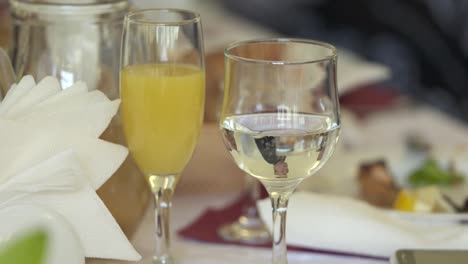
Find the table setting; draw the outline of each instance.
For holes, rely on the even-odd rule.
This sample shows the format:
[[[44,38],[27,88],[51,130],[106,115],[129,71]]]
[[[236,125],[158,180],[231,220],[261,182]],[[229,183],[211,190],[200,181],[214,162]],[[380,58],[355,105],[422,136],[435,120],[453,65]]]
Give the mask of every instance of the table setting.
[[[159,1],[132,3],[124,0],[77,2],[9,0],[5,6],[0,1],[0,11],[10,13],[12,22],[11,46],[0,47],[0,131],[3,141],[0,158],[0,263],[36,264],[162,263],[328,263],[394,263],[396,251],[412,249],[465,251],[468,240],[468,186],[467,181],[468,125],[429,105],[419,102],[395,89],[387,82],[393,74],[386,65],[370,61],[349,50],[322,41],[284,36],[227,13],[214,2],[175,1],[172,5]]]

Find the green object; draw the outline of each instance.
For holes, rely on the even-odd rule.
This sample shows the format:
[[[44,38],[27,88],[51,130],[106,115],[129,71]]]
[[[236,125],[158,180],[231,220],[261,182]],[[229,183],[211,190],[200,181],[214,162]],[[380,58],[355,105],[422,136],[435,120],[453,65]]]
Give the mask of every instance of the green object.
[[[456,172],[448,170],[443,170],[434,159],[428,159],[422,166],[422,167],[416,170],[410,174],[409,180],[410,184],[414,186],[435,185],[451,185],[459,183],[464,180],[464,176]]]
[[[39,230],[28,233],[14,240],[3,246],[0,250],[0,264],[45,264],[45,255],[47,244],[47,237],[46,232]]]

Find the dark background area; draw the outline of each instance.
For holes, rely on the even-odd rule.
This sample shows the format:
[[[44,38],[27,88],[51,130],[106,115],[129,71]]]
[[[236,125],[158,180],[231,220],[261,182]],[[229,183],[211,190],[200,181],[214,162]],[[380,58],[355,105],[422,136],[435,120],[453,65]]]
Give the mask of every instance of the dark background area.
[[[224,5],[230,10],[258,23],[269,27],[287,36],[306,38],[319,39],[353,51],[370,60],[382,63],[392,68],[393,77],[383,86],[390,87],[410,96],[417,101],[426,102],[468,123],[468,1],[464,0],[301,0],[222,0]]]

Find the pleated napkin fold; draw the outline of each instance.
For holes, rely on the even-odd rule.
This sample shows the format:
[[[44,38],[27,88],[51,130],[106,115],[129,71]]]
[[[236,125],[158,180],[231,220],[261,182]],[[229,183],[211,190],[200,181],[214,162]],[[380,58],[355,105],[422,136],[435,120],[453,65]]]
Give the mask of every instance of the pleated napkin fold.
[[[0,206],[4,207],[19,203],[35,204],[49,208],[64,216],[68,220],[79,237],[87,257],[116,259],[136,261],[141,258],[124,234],[115,220],[96,193],[97,189],[110,178],[123,162],[129,152],[125,147],[104,141],[98,138],[117,112],[120,100],[111,101],[100,91],[89,91],[85,83],[79,82],[65,90],[61,89],[58,80],[52,77],[46,77],[38,83],[30,76],[26,76],[17,84],[12,86],[0,105],[0,139],[2,143],[0,150]]]

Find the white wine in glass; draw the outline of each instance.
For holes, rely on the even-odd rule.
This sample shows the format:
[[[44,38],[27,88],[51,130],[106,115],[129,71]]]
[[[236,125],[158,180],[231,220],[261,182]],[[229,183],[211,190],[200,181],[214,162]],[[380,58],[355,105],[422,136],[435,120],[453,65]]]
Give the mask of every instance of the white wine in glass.
[[[250,114],[227,117],[222,124],[225,134],[229,134],[238,150],[230,152],[232,156],[238,164],[242,166],[245,171],[263,181],[290,181],[304,178],[312,174],[320,168],[332,153],[339,133],[339,128],[326,116],[310,114],[292,114],[287,118],[278,120],[277,115],[273,113],[266,114]]]
[[[170,240],[169,215],[172,197],[181,173],[189,161],[197,143],[203,119],[205,84],[205,74],[202,33],[201,29],[200,16],[194,12],[174,9],[151,9],[132,12],[125,16],[121,61],[120,83],[121,93],[121,108],[123,127],[129,150],[138,167],[144,174],[154,196],[156,239],[154,263],[169,264],[174,262],[170,251]]]
[[[331,45],[317,41],[297,39],[268,39],[242,42],[231,45],[225,51],[225,92],[220,121],[220,127],[226,147],[238,166],[247,173],[257,178],[266,188],[271,198],[273,210],[273,264],[287,264],[285,225],[287,208],[289,196],[303,179],[311,176],[325,164],[332,154],[338,139],[340,128],[340,119],[336,83],[336,49]]]

